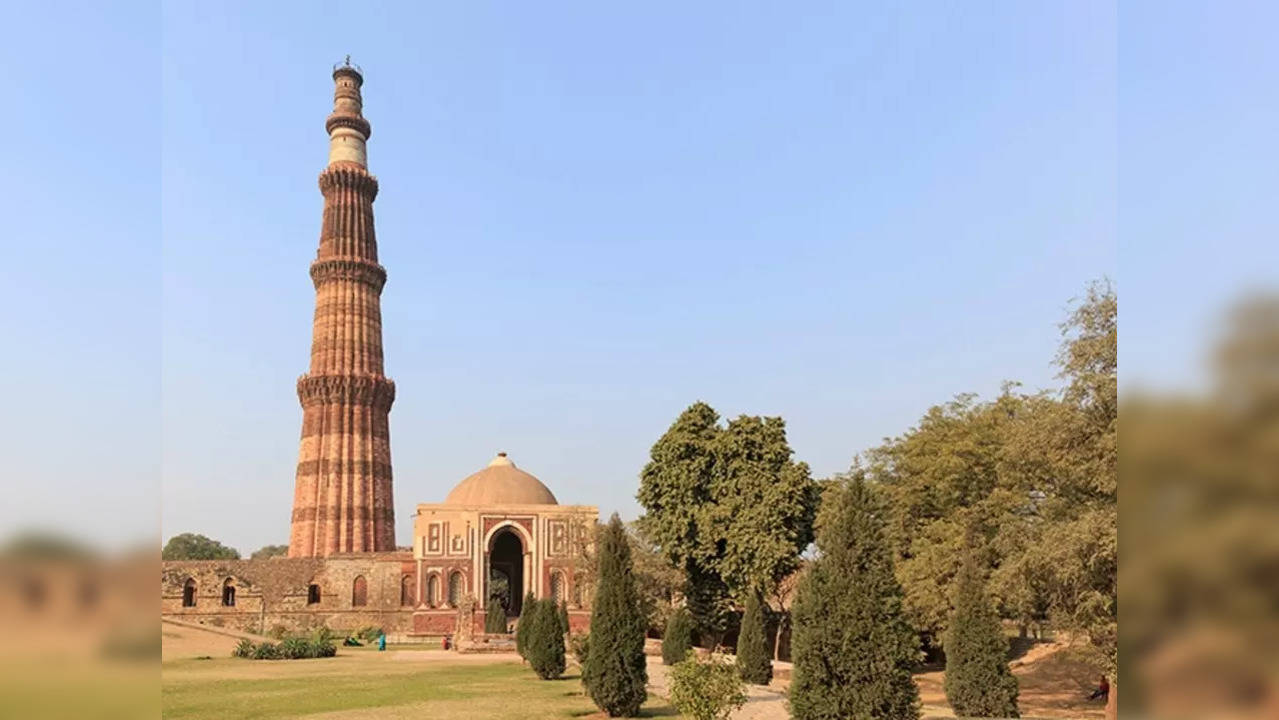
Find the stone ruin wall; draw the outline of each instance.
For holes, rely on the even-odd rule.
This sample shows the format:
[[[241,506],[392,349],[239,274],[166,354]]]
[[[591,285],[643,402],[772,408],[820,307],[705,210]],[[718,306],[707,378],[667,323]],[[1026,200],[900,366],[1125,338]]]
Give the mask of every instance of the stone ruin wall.
[[[395,552],[321,558],[273,558],[257,560],[169,561],[162,563],[162,617],[251,632],[265,633],[280,625],[290,632],[311,630],[322,625],[338,632],[352,632],[367,626],[381,626],[394,640],[408,640],[416,598],[411,588],[408,605],[401,605],[401,583],[408,574],[410,588],[415,587],[415,564],[408,552]],[[353,605],[354,582],[361,575],[366,582],[365,605]],[[196,582],[195,607],[183,607],[184,589],[188,578]],[[235,606],[223,605],[223,587],[228,578],[235,588]],[[319,585],[320,601],[314,604],[308,602],[309,585]]]

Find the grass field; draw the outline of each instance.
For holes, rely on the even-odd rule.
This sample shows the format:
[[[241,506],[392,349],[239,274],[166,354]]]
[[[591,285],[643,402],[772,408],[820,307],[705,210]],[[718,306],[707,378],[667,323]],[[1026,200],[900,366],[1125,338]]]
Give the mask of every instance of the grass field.
[[[219,655],[206,659],[171,656],[162,665],[162,716],[173,720],[201,718],[289,718],[317,716],[328,719],[469,718],[479,720],[599,717],[596,707],[582,694],[580,680],[575,672],[558,681],[540,681],[531,670],[510,659],[479,655],[463,656],[435,650],[382,652],[367,648],[340,648],[337,658],[284,661],[251,661]],[[652,698],[646,708],[646,717],[679,717],[661,698]],[[187,642],[191,654],[198,651],[195,642]],[[211,639],[211,647],[226,643]]]
[[[477,720],[604,717],[583,694],[576,670],[560,681],[540,681],[531,670],[509,656],[461,655],[432,646],[389,646],[386,653],[371,647],[340,648],[337,658],[290,661],[253,661],[228,657],[238,638],[207,630],[165,623],[163,630],[162,699],[164,718],[313,718],[338,719],[464,718]],[[1012,664],[1021,685],[1020,709],[1024,718],[1090,719],[1103,717],[1103,704],[1083,700],[1098,671],[1077,656],[1074,650],[1054,643],[1034,646]],[[943,673],[936,668],[917,674],[925,718],[952,718],[942,689]],[[745,720],[784,720],[787,716],[783,695],[754,691],[750,702],[733,717]],[[681,717],[667,702],[650,690],[644,717]],[[663,667],[650,665],[650,680],[662,685]]]

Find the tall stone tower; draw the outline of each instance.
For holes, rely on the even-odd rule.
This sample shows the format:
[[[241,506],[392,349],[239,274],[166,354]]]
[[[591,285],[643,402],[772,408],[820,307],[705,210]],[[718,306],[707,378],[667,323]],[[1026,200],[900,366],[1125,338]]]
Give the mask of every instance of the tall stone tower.
[[[296,384],[303,417],[288,556],[311,557],[344,553],[395,550],[395,544],[388,415],[395,395],[395,384],[384,375],[381,327],[380,296],[387,275],[378,261],[372,207],[379,185],[367,169],[366,144],[371,128],[362,115],[362,73],[348,62],[334,69],[334,109],[325,124],[330,137],[329,164],[318,178],[324,206],[318,252],[309,272],[316,290],[310,369]]]

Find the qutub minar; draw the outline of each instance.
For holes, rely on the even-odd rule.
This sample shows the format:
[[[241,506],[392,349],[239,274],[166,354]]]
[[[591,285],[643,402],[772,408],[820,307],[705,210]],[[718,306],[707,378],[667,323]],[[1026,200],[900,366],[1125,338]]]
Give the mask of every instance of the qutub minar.
[[[395,394],[395,384],[384,375],[380,297],[387,276],[378,259],[372,206],[378,191],[377,180],[368,172],[366,144],[372,130],[362,114],[362,74],[348,63],[334,70],[334,107],[325,124],[330,137],[329,163],[318,179],[324,202],[319,248],[309,271],[316,290],[310,370],[298,380],[297,391],[304,411],[289,543],[289,557],[327,556],[337,553],[389,551],[395,548],[392,472],[389,442],[389,413]]]
[[[384,373],[380,300],[387,273],[379,263],[372,208],[379,182],[368,172],[367,145],[372,129],[363,115],[363,73],[348,60],[334,67],[334,107],[325,124],[329,137],[328,164],[318,178],[324,203],[318,251],[309,269],[316,295],[309,369],[297,382],[302,424],[287,557],[247,560],[165,561],[162,573],[162,618],[259,631],[308,629],[322,624],[340,632],[378,625],[401,642],[452,636],[458,649],[494,647],[472,639],[483,632],[486,602],[496,598],[514,620],[525,592],[566,603],[575,632],[589,625],[590,586],[581,561],[599,512],[594,506],[561,505],[546,486],[500,452],[488,465],[459,482],[440,503],[417,505],[412,521],[411,548],[397,548],[388,419],[397,387]]]

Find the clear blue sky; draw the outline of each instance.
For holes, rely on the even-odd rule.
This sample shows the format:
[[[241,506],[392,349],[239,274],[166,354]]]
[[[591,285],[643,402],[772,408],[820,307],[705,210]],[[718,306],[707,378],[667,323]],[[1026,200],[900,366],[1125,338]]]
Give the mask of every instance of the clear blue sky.
[[[127,536],[137,517],[162,512],[164,534],[201,531],[244,550],[286,541],[300,418],[293,382],[307,368],[313,292],[306,270],[318,241],[331,64],[347,53],[364,68],[381,258],[390,275],[383,297],[387,370],[400,389],[391,420],[399,542],[407,543],[413,505],[436,500],[501,449],[567,501],[636,516],[635,481],[651,444],[688,403],[705,399],[722,413],[783,415],[796,453],[819,477],[846,469],[855,454],[909,428],[928,407],[963,391],[992,395],[1005,378],[1051,387],[1058,320],[1088,280],[1108,274],[1153,330],[1124,329],[1123,352],[1152,375],[1185,376],[1189,363],[1164,352],[1199,340],[1190,311],[1232,282],[1180,282],[1170,319],[1154,296],[1172,276],[1197,279],[1215,214],[1250,213],[1249,236],[1273,238],[1273,210],[1258,208],[1273,188],[1274,60],[1260,57],[1266,19],[1216,28],[1215,19],[1099,2],[807,5],[803,14],[777,6],[656,4],[622,11],[590,4],[416,4],[176,3],[119,10],[47,9],[6,47],[16,74],[25,105],[5,118],[12,172],[0,176],[7,197],[19,206],[10,229],[16,252],[0,268],[0,300],[14,312],[8,335],[23,352],[0,355],[18,409],[3,416],[24,488],[5,519],[67,525],[106,540]],[[1237,121],[1225,160],[1192,136],[1223,120]],[[1182,90],[1212,93],[1212,105],[1192,101]],[[1226,190],[1241,167],[1253,184]]]

